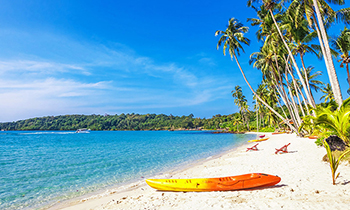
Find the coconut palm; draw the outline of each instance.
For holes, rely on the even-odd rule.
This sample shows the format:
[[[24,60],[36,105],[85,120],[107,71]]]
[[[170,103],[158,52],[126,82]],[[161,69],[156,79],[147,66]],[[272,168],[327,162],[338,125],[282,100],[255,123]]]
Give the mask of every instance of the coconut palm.
[[[217,50],[222,44],[223,46],[223,52],[225,56],[226,54],[226,50],[228,50],[232,60],[234,57],[237,64],[246,82],[253,93],[255,95],[256,95],[255,91],[253,89],[247,79],[244,72],[241,67],[237,57],[236,54],[239,55],[239,50],[242,50],[244,52],[243,48],[241,44],[242,43],[249,45],[249,39],[243,36],[248,31],[248,27],[243,26],[243,25],[234,18],[230,18],[228,26],[225,31],[221,31],[221,30],[216,31],[215,36],[221,35],[217,45]],[[260,101],[280,118],[284,121],[288,123],[286,124],[293,130],[297,132],[297,130],[284,118],[276,111],[272,108],[266,103],[258,96],[257,97],[259,101]]]
[[[288,87],[289,90],[289,86],[285,85],[284,74],[282,70],[281,66],[285,66],[284,60],[280,54],[284,54],[283,47],[278,47],[278,43],[272,37],[269,41],[268,45],[266,40],[264,45],[259,52],[253,53],[250,57],[250,63],[255,63],[252,65],[262,71],[264,81],[272,87],[279,93],[279,95],[286,106],[292,118],[294,125],[297,126],[301,123],[301,119],[298,114],[297,106],[292,96],[290,99],[284,87]]]
[[[304,16],[299,14],[301,9],[302,11],[301,5],[298,1],[293,1],[287,10],[284,16],[282,22],[283,26],[286,30],[286,37],[291,40],[291,47],[292,53],[296,55],[300,55],[300,59],[304,70],[306,68],[304,60],[305,53],[310,53],[315,54],[319,58],[321,58],[321,55],[319,51],[320,47],[319,45],[311,44],[311,43],[317,36],[316,32],[311,32],[310,34],[310,30],[308,27],[308,23]],[[307,86],[307,90],[311,96],[311,101],[314,106],[316,105],[310,88],[308,75],[302,74],[304,78]],[[305,73],[307,72],[301,70]]]
[[[235,126],[236,124],[237,132],[239,132],[239,130],[238,125],[243,123],[242,117],[240,115],[236,115],[233,119],[233,125]]]
[[[319,87],[324,85],[324,83],[316,78],[322,75],[322,72],[320,71],[314,71],[314,67],[310,66],[308,68],[307,67],[305,72],[303,68],[302,71],[304,76],[305,75],[309,78],[309,82],[310,90],[313,90],[317,92],[319,90],[321,90],[321,87]]]
[[[314,67],[308,66],[310,67],[306,68],[306,72],[303,68],[302,71],[303,75],[308,78],[308,85],[310,88],[310,92],[312,95],[313,96],[312,90],[316,91],[321,90],[323,89],[321,88],[324,84],[323,82],[317,79],[318,77],[322,75],[322,72],[320,71],[314,71]]]
[[[332,59],[331,50],[329,46],[327,33],[326,32],[324,23],[331,23],[335,21],[342,21],[348,24],[349,22],[349,8],[344,8],[338,11],[334,11],[324,0],[299,0],[302,9],[304,7],[304,13],[311,27],[312,25],[317,33],[328,74],[332,89],[335,95],[335,99],[339,106],[342,104],[342,96],[339,83]],[[338,5],[342,5],[345,3],[344,0],[328,0],[328,2]]]
[[[280,29],[280,27],[277,22],[274,15],[273,11],[282,6],[276,2],[279,2],[275,0],[264,0],[262,1],[264,6],[269,12],[271,16],[278,33],[287,51],[293,65],[303,86],[304,89],[307,90],[307,87],[304,79],[303,79],[298,66],[290,49],[290,48],[285,40],[285,38]],[[308,101],[308,103],[313,107],[315,107],[314,103],[313,105],[312,102],[311,95],[306,91],[305,90]],[[261,2],[258,0],[248,0],[247,4],[251,7],[253,3]]]
[[[332,88],[328,82],[325,87],[322,89],[321,90],[324,94],[320,99],[320,100],[324,99],[324,101],[326,104],[329,100],[330,103],[333,99],[334,101],[334,95],[332,89]]]
[[[248,124],[249,122],[246,115],[246,112],[249,112],[248,108],[249,108],[246,97],[243,94],[242,89],[241,87],[237,85],[234,91],[231,91],[232,95],[235,99],[234,100],[235,104],[239,107],[241,116],[242,116],[243,122],[245,124],[247,124],[248,131],[249,130],[249,126]]]
[[[260,84],[257,89],[256,92],[262,100],[267,101],[268,99],[268,91],[266,85],[267,84]],[[255,108],[258,112],[258,114],[260,119],[259,121],[263,120],[265,111],[265,109],[263,105],[260,101],[259,102],[254,94],[253,95],[253,101],[254,99],[257,103],[255,104]],[[259,125],[259,122],[258,123]]]
[[[236,87],[235,85],[235,90],[233,90],[231,91],[232,95],[235,99],[234,98],[234,102],[239,108],[240,106],[242,101],[242,97],[246,98],[244,97],[246,96],[243,96],[242,88],[238,85]]]
[[[349,53],[350,49],[350,30],[345,27],[344,26],[344,30],[341,31],[340,35],[331,41],[332,46],[337,50],[342,53],[340,56],[341,65],[339,66],[343,68],[345,63],[348,77],[347,80],[349,85],[348,94],[350,94],[350,76],[349,69],[350,57]]]

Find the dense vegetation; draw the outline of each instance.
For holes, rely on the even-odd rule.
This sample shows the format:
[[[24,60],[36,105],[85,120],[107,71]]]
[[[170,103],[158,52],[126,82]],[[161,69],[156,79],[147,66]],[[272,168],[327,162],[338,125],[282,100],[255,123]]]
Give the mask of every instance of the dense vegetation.
[[[34,118],[12,122],[0,123],[0,129],[7,130],[75,130],[81,128],[88,128],[92,130],[161,130],[184,129],[228,129],[236,131],[238,127],[238,131],[247,130],[246,126],[235,122],[239,114],[237,113],[229,115],[216,115],[209,119],[194,118],[193,114],[186,116],[176,116],[160,114],[159,115],[153,114],[148,114],[142,115],[133,113],[131,114],[109,115],[73,115],[53,116]],[[256,117],[254,112],[247,112],[247,119],[249,119],[250,129],[256,129]]]

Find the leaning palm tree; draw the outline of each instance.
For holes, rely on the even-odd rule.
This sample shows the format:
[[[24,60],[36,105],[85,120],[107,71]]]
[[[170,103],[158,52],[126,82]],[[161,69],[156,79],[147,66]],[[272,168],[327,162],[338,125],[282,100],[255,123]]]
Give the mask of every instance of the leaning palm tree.
[[[330,7],[325,0],[299,0],[302,9],[304,7],[304,13],[309,23],[309,26],[313,26],[313,27],[317,33],[328,74],[332,89],[334,93],[335,99],[339,106],[341,105],[343,101],[339,83],[332,59],[331,50],[329,46],[327,33],[326,32],[325,25],[333,22],[337,20],[338,22],[342,21],[349,25],[349,8],[345,8],[335,11]],[[346,2],[343,0],[326,0],[333,4],[342,5]]]
[[[304,57],[306,53],[312,53],[316,55],[320,60],[321,56],[319,50],[321,46],[314,44],[310,44],[317,36],[316,32],[310,32],[306,18],[302,15],[300,13],[302,9],[300,3],[296,1],[293,1],[285,13],[282,20],[282,27],[286,29],[286,38],[291,39],[291,47],[292,53],[296,55],[300,55],[300,59],[304,70],[306,69],[305,60],[304,62]],[[308,93],[311,95],[311,101],[314,106],[316,105],[310,88],[309,81],[309,77],[305,73],[307,72],[302,70],[304,74],[302,74],[306,83]]]
[[[273,11],[282,6],[276,2],[279,2],[276,0],[262,0],[263,5],[269,12],[269,13],[271,16],[280,38],[282,41],[287,51],[293,65],[303,86],[304,89],[307,90],[307,87],[304,79],[303,79],[298,66],[293,55],[291,50],[290,49],[280,28],[274,15]],[[315,108],[315,106],[312,102],[311,96],[306,90],[305,93],[307,97],[308,102],[311,106]],[[247,3],[248,6],[251,7],[253,3],[260,3],[260,0],[248,0]]]
[[[338,61],[341,61],[341,63],[340,67],[344,68],[344,64],[345,64],[347,72],[348,77],[347,80],[349,85],[348,94],[350,94],[350,77],[349,68],[348,64],[350,63],[350,57],[349,53],[350,49],[350,30],[345,27],[344,26],[344,30],[341,31],[340,35],[331,41],[332,46],[337,50],[343,54],[340,55],[341,59]]]
[[[237,64],[247,84],[253,93],[258,99],[260,101],[268,108],[286,123],[293,131],[297,132],[297,129],[289,123],[289,121],[284,118],[276,111],[272,108],[258,96],[257,95],[251,86],[246,77],[237,58],[237,55],[240,55],[239,52],[241,49],[244,53],[244,50],[241,44],[242,43],[249,45],[250,41],[248,38],[244,37],[244,33],[246,33],[247,32],[249,28],[244,26],[239,21],[234,18],[230,18],[228,26],[225,31],[218,30],[215,32],[215,36],[221,35],[217,45],[217,50],[222,44],[223,46],[223,52],[225,56],[226,54],[226,50],[228,50],[232,61],[233,57],[234,57]]]

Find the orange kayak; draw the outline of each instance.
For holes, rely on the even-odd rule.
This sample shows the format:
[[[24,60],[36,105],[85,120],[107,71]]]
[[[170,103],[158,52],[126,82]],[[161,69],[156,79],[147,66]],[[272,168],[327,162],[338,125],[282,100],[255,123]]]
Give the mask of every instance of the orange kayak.
[[[287,132],[275,132],[271,134],[273,135],[278,134],[283,134]]]
[[[247,141],[249,142],[256,142],[265,141],[269,139],[269,137],[267,137],[265,138],[258,139],[252,140]]]
[[[251,173],[237,176],[233,176],[217,178],[207,178],[185,179],[145,179],[146,183],[153,188],[164,191],[198,191],[196,192],[205,191],[225,191],[246,189],[251,188],[262,187],[266,187],[275,185],[280,182],[281,178],[277,176],[260,173]]]
[[[312,139],[318,139],[318,136],[310,136],[307,138]]]

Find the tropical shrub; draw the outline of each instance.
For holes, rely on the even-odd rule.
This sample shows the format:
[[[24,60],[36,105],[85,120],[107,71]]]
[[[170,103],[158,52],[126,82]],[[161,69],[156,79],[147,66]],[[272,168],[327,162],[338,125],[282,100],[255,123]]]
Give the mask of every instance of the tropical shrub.
[[[348,131],[350,127],[350,98],[348,98],[348,99],[344,101],[340,108],[337,110],[333,111],[332,112],[330,108],[323,108],[321,107],[315,110],[316,112],[316,116],[314,122],[315,125],[318,125],[332,132],[336,135],[342,139],[343,139],[346,144],[349,144],[350,140]]]

